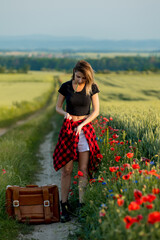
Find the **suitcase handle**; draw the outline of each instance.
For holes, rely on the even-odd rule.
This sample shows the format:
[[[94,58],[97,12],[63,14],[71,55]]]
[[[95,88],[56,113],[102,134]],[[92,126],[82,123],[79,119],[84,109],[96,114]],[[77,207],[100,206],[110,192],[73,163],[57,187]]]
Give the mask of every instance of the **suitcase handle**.
[[[27,189],[28,188],[32,187],[30,188],[34,187],[32,188],[37,187],[39,186],[37,185],[31,184],[33,185],[26,185]]]

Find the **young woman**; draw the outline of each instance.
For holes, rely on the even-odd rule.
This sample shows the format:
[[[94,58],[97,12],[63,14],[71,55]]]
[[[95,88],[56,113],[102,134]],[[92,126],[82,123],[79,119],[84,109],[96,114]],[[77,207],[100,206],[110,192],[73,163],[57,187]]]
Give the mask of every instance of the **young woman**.
[[[61,167],[61,207],[62,209],[61,222],[65,222],[70,220],[69,214],[67,210],[68,206],[68,195],[71,183],[71,176],[73,168],[73,164],[74,160],[78,160],[78,167],[81,172],[81,176],[79,176],[79,200],[80,206],[83,202],[83,196],[85,187],[88,181],[88,175],[92,176],[92,173],[97,169],[99,164],[101,160],[99,148],[97,143],[94,129],[91,123],[99,114],[99,98],[98,96],[99,90],[97,86],[94,82],[94,74],[93,70],[91,66],[87,61],[82,60],[77,62],[77,63],[73,69],[73,74],[71,80],[66,82],[62,84],[59,90],[59,94],[58,99],[56,106],[56,111],[60,114],[64,116],[64,120],[59,136],[58,142],[54,151],[53,155],[54,163],[54,167],[57,172]],[[62,107],[65,99],[66,101],[66,110],[64,111]],[[92,111],[90,114],[90,106],[92,102]]]

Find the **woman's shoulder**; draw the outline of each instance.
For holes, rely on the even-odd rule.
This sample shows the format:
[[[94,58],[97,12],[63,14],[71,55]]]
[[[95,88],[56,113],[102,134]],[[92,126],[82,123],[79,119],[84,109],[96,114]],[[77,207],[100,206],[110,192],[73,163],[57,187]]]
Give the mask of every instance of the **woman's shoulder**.
[[[100,91],[96,83],[93,83],[92,86],[92,95],[94,95],[96,93],[100,92]]]

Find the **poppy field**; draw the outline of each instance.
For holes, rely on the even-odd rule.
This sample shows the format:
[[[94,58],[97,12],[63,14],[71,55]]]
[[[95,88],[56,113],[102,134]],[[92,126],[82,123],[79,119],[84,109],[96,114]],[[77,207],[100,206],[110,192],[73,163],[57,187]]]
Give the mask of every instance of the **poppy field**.
[[[122,83],[121,78],[124,82],[125,77],[129,79],[129,76],[123,76],[112,79],[111,75],[102,76],[104,82],[108,80],[108,85],[102,84],[102,79],[97,78],[97,83],[100,89],[100,97],[101,115],[93,123],[96,132],[97,140],[101,150],[101,155],[97,156],[102,159],[98,172],[89,181],[84,197],[85,205],[81,211],[79,219],[81,223],[80,231],[69,238],[73,240],[75,236],[79,239],[98,239],[103,240],[110,239],[114,240],[125,239],[133,240],[134,239],[160,239],[160,144],[160,102],[157,96],[152,96],[143,95],[141,90],[154,88],[154,80],[157,84],[157,91],[159,91],[158,80],[157,76],[148,76],[148,80],[142,79],[143,84],[139,83],[139,88],[134,86],[136,94],[147,99],[132,100],[129,87],[139,82],[140,80],[141,73],[135,82],[130,80],[137,77],[131,76],[128,83]],[[77,186],[79,174],[75,173],[70,194],[70,201],[74,201],[78,197]],[[116,94],[115,80],[118,84],[118,78],[122,89],[126,89],[126,94],[128,94],[128,99],[124,100]],[[109,93],[115,96],[113,100],[109,99]]]
[[[107,118],[101,115],[99,119],[94,121],[94,125],[97,135],[97,140],[101,148],[101,153],[98,157],[102,159],[99,171],[91,180],[90,178],[84,197],[85,205],[81,211],[80,220],[83,230],[76,234],[81,239],[99,239],[103,240],[108,239],[160,239],[160,174],[159,153],[149,158],[144,156],[141,148],[142,140],[138,138],[133,142],[127,138],[126,132],[122,129],[118,129],[114,127],[115,123],[113,117]],[[74,178],[71,194],[71,202],[76,190],[77,178],[83,175],[78,173]]]

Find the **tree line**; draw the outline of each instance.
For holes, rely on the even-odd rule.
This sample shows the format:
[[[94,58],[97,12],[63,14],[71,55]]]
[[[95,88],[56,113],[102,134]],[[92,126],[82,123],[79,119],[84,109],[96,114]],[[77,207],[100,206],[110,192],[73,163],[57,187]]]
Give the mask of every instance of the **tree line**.
[[[77,61],[77,59],[73,58],[45,58],[25,57],[5,56],[0,56],[0,72],[11,72],[15,70],[18,72],[27,72],[30,70],[55,70],[62,71],[71,72]],[[147,57],[133,56],[129,57],[117,56],[113,58],[104,57],[100,59],[84,59],[87,61],[92,65],[93,69],[97,72],[121,71],[131,71],[129,70],[136,71],[155,71],[155,72],[160,70],[160,57],[153,57],[155,56]]]

